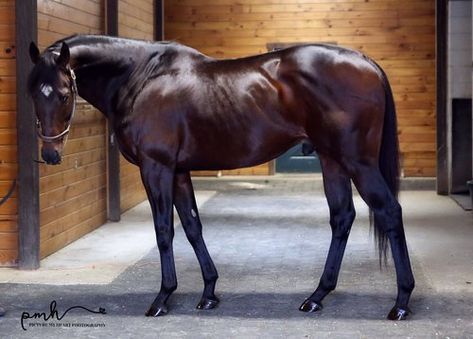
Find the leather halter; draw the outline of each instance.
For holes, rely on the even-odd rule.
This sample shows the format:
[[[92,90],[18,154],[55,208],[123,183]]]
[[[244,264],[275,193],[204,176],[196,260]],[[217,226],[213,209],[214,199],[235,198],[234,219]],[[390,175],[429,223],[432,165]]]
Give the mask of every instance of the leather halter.
[[[73,105],[72,110],[69,121],[68,121],[66,129],[62,132],[56,135],[52,136],[47,136],[42,133],[41,123],[38,118],[36,121],[37,136],[44,142],[53,142],[61,138],[65,137],[69,133],[72,120],[76,110],[76,100],[77,92],[76,77],[74,71],[70,68],[68,68],[71,82],[71,88],[73,96]]]

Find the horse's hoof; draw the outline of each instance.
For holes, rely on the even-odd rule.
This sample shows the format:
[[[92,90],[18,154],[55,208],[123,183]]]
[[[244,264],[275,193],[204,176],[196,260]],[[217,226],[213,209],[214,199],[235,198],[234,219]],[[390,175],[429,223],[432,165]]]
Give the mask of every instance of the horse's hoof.
[[[309,299],[306,299],[299,308],[300,311],[311,313],[314,312],[321,310],[322,310],[323,307],[321,303],[320,302],[318,303],[313,301]]]
[[[197,309],[206,310],[213,309],[218,305],[219,301],[220,300],[216,297],[211,298],[202,298],[196,307]]]
[[[394,306],[387,316],[387,319],[392,320],[404,320],[412,313],[408,307],[404,308],[398,307],[399,306]]]
[[[152,305],[146,313],[145,315],[149,317],[156,317],[165,315],[169,312],[168,311],[167,307],[163,305],[159,306]]]

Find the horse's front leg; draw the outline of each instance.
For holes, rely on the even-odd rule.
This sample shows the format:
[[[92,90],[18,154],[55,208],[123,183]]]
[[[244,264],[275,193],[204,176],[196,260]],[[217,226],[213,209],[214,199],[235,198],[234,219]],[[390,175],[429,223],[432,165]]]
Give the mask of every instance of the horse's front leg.
[[[191,179],[189,172],[184,173],[179,173],[175,175],[174,184],[174,204],[181,220],[182,226],[188,239],[194,250],[200,265],[204,282],[204,289],[202,297],[197,306],[198,309],[211,309],[217,306],[219,299],[214,295],[215,286],[218,276],[217,271],[206,247],[202,234],[202,225],[200,220]]]
[[[157,241],[160,257],[162,278],[160,292],[146,313],[146,316],[159,316],[167,313],[167,308],[166,303],[171,294],[177,287],[177,283],[172,243],[174,235],[173,218],[173,190],[174,170],[174,166],[166,166],[156,162],[149,160],[143,162],[140,166],[141,175],[148,197],[152,210]]]

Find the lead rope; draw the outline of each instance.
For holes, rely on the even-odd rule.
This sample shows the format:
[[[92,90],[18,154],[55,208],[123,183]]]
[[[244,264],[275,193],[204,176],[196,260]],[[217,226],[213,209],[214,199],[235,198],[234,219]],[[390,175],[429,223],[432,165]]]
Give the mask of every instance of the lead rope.
[[[16,179],[14,179],[10,188],[6,195],[4,197],[0,199],[0,206],[4,204],[12,195],[15,190],[16,186]]]

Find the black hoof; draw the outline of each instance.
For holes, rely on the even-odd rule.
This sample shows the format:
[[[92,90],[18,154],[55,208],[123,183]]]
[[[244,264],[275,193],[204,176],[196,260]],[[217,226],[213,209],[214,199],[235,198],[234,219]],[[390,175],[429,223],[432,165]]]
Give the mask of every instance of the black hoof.
[[[392,320],[404,320],[412,313],[409,308],[403,308],[395,306],[392,309],[389,313],[387,317],[387,319]]]
[[[198,309],[206,310],[213,309],[218,305],[219,301],[220,300],[216,297],[211,298],[202,298],[196,307]]]
[[[321,310],[322,310],[323,307],[321,303],[320,302],[318,303],[313,301],[309,299],[306,299],[299,308],[300,311],[311,313],[314,312]]]
[[[159,306],[152,305],[149,309],[145,314],[146,316],[151,317],[156,317],[165,315],[169,312],[168,311],[167,307],[163,305]]]

